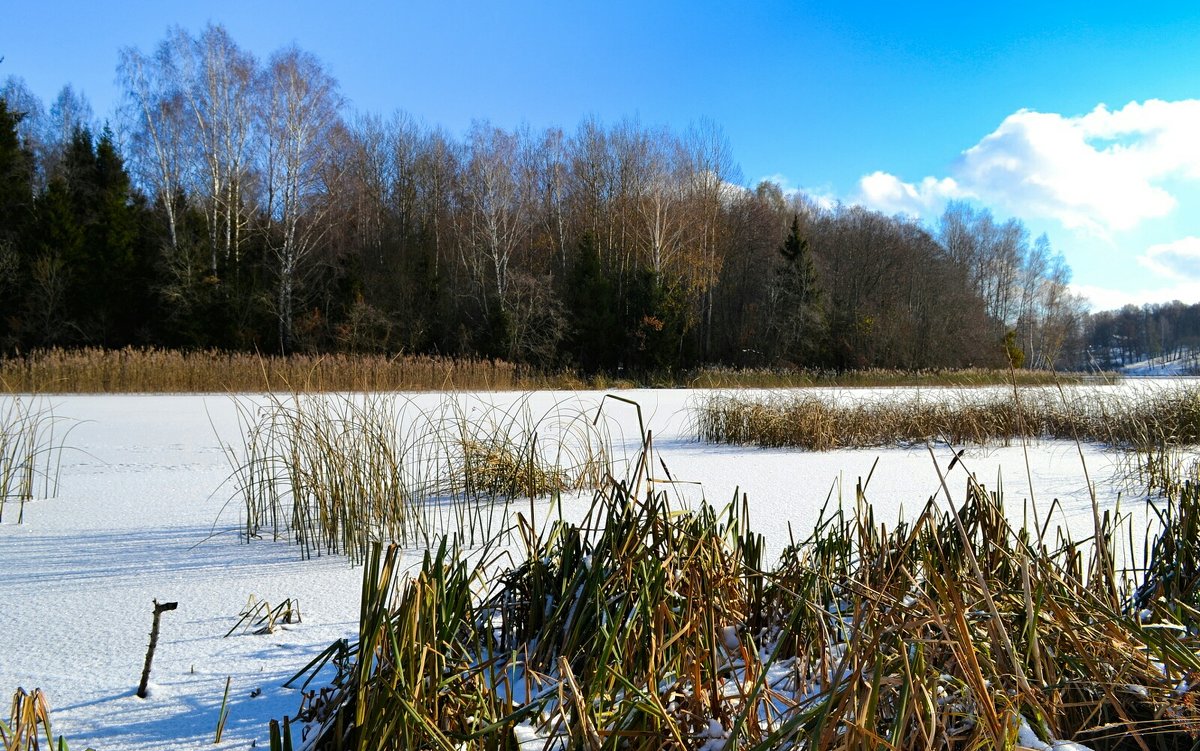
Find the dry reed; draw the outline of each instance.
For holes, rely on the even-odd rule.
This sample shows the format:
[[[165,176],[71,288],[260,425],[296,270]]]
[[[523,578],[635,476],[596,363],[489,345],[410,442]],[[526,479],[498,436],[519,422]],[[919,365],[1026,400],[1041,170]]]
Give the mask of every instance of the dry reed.
[[[637,378],[616,378],[600,375],[584,377],[569,371],[545,372],[496,360],[405,355],[346,354],[273,356],[215,350],[188,351],[132,348],[114,349],[39,350],[20,357],[0,358],[0,381],[16,392],[72,393],[146,393],[420,391],[458,390],[605,389],[638,387],[741,388],[824,386],[983,386],[1005,384],[1015,378],[1022,385],[1087,382],[1114,383],[1115,374],[1074,375],[1032,370],[1007,371],[979,369],[912,371],[874,369],[844,372],[788,369],[736,369],[712,366],[687,371],[647,374]]]
[[[513,390],[542,384],[541,378],[503,361],[417,356],[347,355],[296,355],[282,357],[213,350],[191,351],[128,348],[117,350],[90,348],[77,350],[41,350],[19,358],[0,359],[0,380],[15,392],[68,393],[172,393],[336,391],[420,391],[458,389],[483,390]]]
[[[442,398],[434,410],[424,409],[410,398],[393,394],[340,395],[326,394],[293,394],[237,401],[241,425],[241,445],[224,444],[233,470],[235,493],[243,510],[242,534],[246,542],[264,537],[296,543],[304,556],[341,553],[361,562],[374,541],[393,541],[408,545],[427,545],[442,534],[453,534],[460,545],[477,545],[496,535],[508,505],[520,499],[596,487],[608,471],[608,437],[580,410],[561,404],[537,414],[526,397],[501,407],[470,396]]]
[[[415,577],[401,576],[397,550],[374,547],[365,567],[358,641],[336,643],[293,680],[313,675],[331,661],[338,666],[332,686],[307,694],[299,719],[313,725],[312,749],[496,749],[521,747],[599,749],[981,749],[1046,748],[1063,738],[1097,749],[1193,748],[1200,735],[1200,652],[1199,559],[1200,487],[1186,482],[1156,508],[1164,522],[1147,530],[1146,560],[1136,568],[1117,569],[1113,552],[1135,533],[1129,517],[1100,516],[1092,539],[1045,542],[1040,534],[1010,526],[1001,496],[970,480],[963,500],[929,501],[913,521],[878,526],[861,484],[850,507],[825,508],[811,535],[788,548],[772,569],[764,562],[762,539],[750,530],[745,497],[725,509],[673,510],[665,493],[645,492],[641,474],[602,488],[582,524],[560,523],[540,535],[518,520],[524,554],[496,573],[499,556],[468,556],[446,539],[429,552]]]
[[[14,694],[8,722],[0,721],[0,748],[4,751],[37,751],[42,748],[41,739],[44,735],[46,750],[69,751],[65,740],[61,735],[55,742],[51,729],[49,706],[44,694],[39,688],[27,693],[23,688],[18,688]]]
[[[914,395],[901,393],[882,398],[838,401],[816,392],[751,396],[716,394],[701,397],[692,406],[694,428],[699,440],[771,447],[799,447],[815,451],[943,441],[952,445],[1008,443],[1020,439],[1055,438],[1097,442],[1120,448],[1144,449],[1200,443],[1200,389],[1182,386],[1131,391],[1108,391],[1092,388],[1065,390],[1026,388],[1014,393],[935,390]]]
[[[63,419],[55,416],[51,405],[38,395],[5,394],[0,391],[0,522],[3,522],[6,504],[18,503],[17,523],[23,523],[25,504],[38,496],[51,497],[57,493],[61,456],[65,439],[71,428],[62,428]]]

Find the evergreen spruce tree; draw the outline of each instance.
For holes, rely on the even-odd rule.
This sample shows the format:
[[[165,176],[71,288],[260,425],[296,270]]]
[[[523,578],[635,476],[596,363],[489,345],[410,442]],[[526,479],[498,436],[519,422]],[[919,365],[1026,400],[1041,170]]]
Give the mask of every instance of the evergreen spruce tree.
[[[788,235],[779,250],[780,261],[773,280],[771,292],[774,344],[779,359],[799,365],[814,365],[822,351],[827,332],[823,292],[807,239],[803,237],[798,216],[794,216]]]
[[[18,132],[18,127],[23,117],[21,113],[10,110],[5,100],[0,96],[0,299],[7,301],[0,309],[0,353],[15,348],[19,343],[21,331],[24,327],[23,316],[25,291],[28,287],[29,264],[24,250],[31,221],[34,200],[32,186],[33,154],[22,144]]]
[[[153,282],[154,247],[145,230],[151,223],[147,203],[134,190],[123,160],[114,143],[111,131],[105,127],[95,149],[93,222],[88,229],[91,261],[94,269],[93,284],[101,287],[93,292],[97,317],[96,340],[110,346],[122,346],[141,338],[136,330],[149,318],[152,307],[150,289]]]
[[[151,223],[145,203],[134,193],[128,173],[107,128],[97,143],[86,129],[77,129],[45,191],[35,202],[36,227],[25,308],[33,325],[26,338],[27,345],[88,345],[121,346],[135,341],[135,332],[150,314],[150,291],[153,275],[153,246],[147,235]]]
[[[688,330],[686,293],[681,286],[669,287],[664,284],[662,278],[647,267],[635,273],[630,283],[624,327],[629,333],[626,358],[631,374],[642,377],[663,375],[689,366],[693,363],[694,352],[685,336]]]
[[[590,375],[602,372],[614,372],[619,365],[624,344],[615,286],[602,268],[594,236],[587,231],[579,241],[568,278],[566,296],[569,332],[566,343],[572,358],[584,373]]]
[[[21,113],[10,111],[4,99],[0,97],[0,241],[15,241],[28,220],[33,198],[32,183],[33,157],[20,141],[17,128],[23,117]]]

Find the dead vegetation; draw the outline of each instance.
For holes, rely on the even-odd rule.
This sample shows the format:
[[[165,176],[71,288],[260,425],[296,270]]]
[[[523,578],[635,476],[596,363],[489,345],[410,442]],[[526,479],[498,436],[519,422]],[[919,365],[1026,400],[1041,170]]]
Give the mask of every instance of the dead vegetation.
[[[397,549],[374,545],[364,567],[362,616],[357,641],[337,643],[293,681],[335,663],[336,679],[319,693],[312,691],[300,718],[313,724],[312,749],[491,749],[523,747],[598,749],[1039,749],[1066,738],[1096,749],[1191,749],[1200,737],[1198,691],[1200,614],[1200,487],[1187,481],[1154,502],[1158,521],[1148,530],[1133,529],[1130,517],[1095,510],[1096,527],[1089,539],[1075,540],[1038,523],[1018,529],[1009,524],[1002,496],[971,479],[962,497],[931,498],[912,520],[878,524],[864,488],[824,509],[811,534],[788,547],[776,563],[765,561],[763,541],[749,526],[749,502],[741,497],[723,511],[678,509],[646,479],[654,465],[647,440],[643,457],[627,481],[605,483],[582,523],[559,522],[541,534],[519,519],[519,554],[469,555],[447,539],[429,550],[414,577],[400,574]],[[1119,568],[1117,551],[1140,540],[1146,552],[1138,564]]]
[[[1096,442],[1115,447],[1141,450],[1200,442],[1200,389],[1186,386],[1165,386],[1138,390],[1027,388],[1016,390],[934,390],[889,393],[885,396],[837,399],[826,392],[812,391],[751,395],[724,393],[701,396],[692,407],[695,432],[699,440],[769,447],[798,447],[815,451],[941,441],[953,445],[1006,445],[1016,440],[1050,438]]]

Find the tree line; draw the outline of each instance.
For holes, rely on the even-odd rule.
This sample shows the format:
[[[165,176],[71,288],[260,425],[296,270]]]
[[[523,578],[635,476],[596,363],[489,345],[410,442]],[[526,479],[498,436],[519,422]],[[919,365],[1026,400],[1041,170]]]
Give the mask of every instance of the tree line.
[[[1169,303],[1138,306],[1130,304],[1118,310],[1100,312],[1089,316],[1085,328],[1086,356],[1093,367],[1110,369],[1157,358],[1167,361],[1189,359],[1194,361],[1200,353],[1200,303],[1188,305],[1177,300]]]
[[[210,25],[196,36],[176,27],[152,52],[122,49],[117,73],[125,99],[115,120],[98,127],[84,98],[67,86],[48,110],[13,76],[0,97],[0,350],[11,353],[44,346],[149,345],[250,350],[407,352],[496,357],[540,367],[637,374],[699,365],[923,368],[1019,364],[1068,366],[1083,360],[1083,302],[1068,292],[1069,270],[1044,237],[1033,239],[1019,220],[997,221],[987,210],[953,202],[934,227],[854,206],[824,205],[769,182],[745,187],[727,139],[715,124],[703,121],[679,131],[626,120],[610,125],[588,118],[573,129],[502,128],[477,120],[461,138],[402,113],[387,117],[353,111],[320,59],[294,46],[260,60],[239,46],[221,26]]]

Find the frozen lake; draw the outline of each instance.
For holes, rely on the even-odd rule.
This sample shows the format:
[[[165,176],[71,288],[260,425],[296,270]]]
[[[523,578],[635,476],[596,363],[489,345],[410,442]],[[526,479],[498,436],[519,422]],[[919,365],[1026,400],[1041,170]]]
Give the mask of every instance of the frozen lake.
[[[215,395],[47,396],[55,415],[73,428],[66,440],[58,496],[29,503],[20,526],[10,505],[0,526],[0,639],[0,691],[40,688],[48,694],[54,731],[79,749],[172,749],[212,744],[226,679],[230,678],[230,710],[221,748],[266,747],[268,720],[297,711],[301,693],[281,685],[334,640],[356,634],[360,572],[339,556],[302,560],[296,547],[262,540],[248,545],[239,539],[240,508],[227,481],[232,467],[221,445],[241,443],[235,397]],[[640,405],[657,454],[677,482],[671,488],[685,505],[704,498],[719,507],[740,491],[750,497],[753,527],[767,537],[771,558],[788,542],[790,528],[798,539],[807,534],[818,510],[831,495],[853,505],[856,482],[874,471],[865,495],[875,505],[876,519],[891,526],[902,509],[912,515],[941,488],[934,462],[925,446],[818,453],[699,444],[694,438],[687,409],[700,392],[679,390],[617,391]],[[1083,470],[1086,465],[1103,507],[1117,504],[1115,476],[1125,468],[1113,452],[1063,441],[1038,441],[1026,447],[969,448],[946,479],[953,497],[962,499],[968,470],[990,489],[1002,481],[1010,513],[1019,516],[1030,495],[1043,514],[1056,498],[1062,507],[1056,519],[1085,537],[1091,530],[1091,501]],[[516,403],[535,416],[553,412],[596,414],[602,392],[547,392],[538,394],[408,395],[410,409],[435,411],[442,399],[457,398],[466,410]],[[225,636],[252,595],[274,605],[288,598],[298,600],[304,621],[266,634]],[[603,410],[618,456],[632,457],[641,441],[633,407],[608,399]],[[143,664],[154,599],[179,602],[178,610],[164,614],[148,699],[134,696]],[[834,400],[883,398],[885,390],[815,390]],[[936,462],[946,471],[954,449],[935,445]],[[587,499],[565,499],[564,514],[579,513]],[[539,525],[552,516],[548,502],[534,504]],[[937,399],[939,389],[904,392]],[[1157,388],[1139,383],[1108,388]],[[528,500],[515,505],[528,514]],[[1140,508],[1136,494],[1127,505]]]

